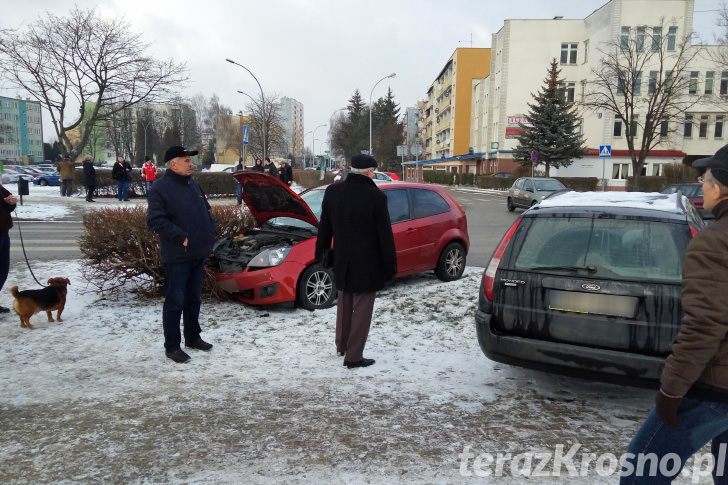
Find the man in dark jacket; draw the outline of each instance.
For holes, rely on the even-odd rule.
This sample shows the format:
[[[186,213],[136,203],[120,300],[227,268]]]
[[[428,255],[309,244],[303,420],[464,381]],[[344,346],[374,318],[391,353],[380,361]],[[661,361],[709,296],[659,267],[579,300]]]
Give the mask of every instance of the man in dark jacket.
[[[166,356],[179,364],[186,362],[191,358],[181,349],[180,318],[183,318],[185,347],[209,351],[213,346],[201,339],[199,320],[202,286],[206,259],[210,254],[216,233],[216,225],[210,213],[210,206],[201,188],[191,176],[193,165],[190,158],[198,153],[179,146],[173,146],[165,152],[165,161],[168,169],[163,177],[151,186],[148,199],[147,225],[151,231],[159,235],[161,244],[161,256],[165,274],[165,299],[163,309],[163,325]]]
[[[235,178],[236,186],[237,204],[240,205],[242,204],[242,196],[243,192],[242,185]],[[244,159],[240,156],[238,164],[234,168],[234,172],[242,171],[245,170]]]
[[[363,358],[363,353],[370,326],[376,292],[384,287],[385,282],[392,280],[397,272],[396,250],[385,196],[371,179],[378,162],[370,155],[354,155],[351,173],[344,182],[330,185],[325,191],[316,246],[316,259],[324,262],[324,254],[334,243],[333,268],[338,293],[336,335],[337,352],[345,357],[344,364],[347,368],[364,367],[374,364],[375,360]]]
[[[255,159],[255,163],[251,168],[251,170],[260,172],[264,172],[265,171],[265,167],[263,166],[262,161],[259,157]]]
[[[97,184],[97,179],[94,165],[91,156],[87,155],[84,160],[82,164],[83,170],[83,183],[86,188],[86,202],[96,202],[93,198],[93,194]]]
[[[132,167],[129,162],[126,161],[122,155],[118,155],[115,163],[112,169],[112,177],[117,183],[117,197],[119,201],[129,201],[128,194],[129,184],[131,180]]]
[[[281,163],[279,170],[279,177],[281,181],[290,187],[292,184],[293,180],[292,167],[284,159]]]
[[[11,214],[15,209],[18,199],[0,184],[0,290],[4,285],[9,272],[10,242],[9,231],[13,226]],[[8,313],[10,308],[0,306],[0,313]]]
[[[659,391],[655,394],[655,406],[630,443],[622,470],[622,483],[664,483],[676,478],[687,459],[710,441],[715,461],[713,472],[715,483],[727,483],[728,471],[725,461],[728,451],[728,297],[728,186],[728,144],[717,151],[714,156],[696,160],[692,167],[706,170],[703,179],[703,193],[704,207],[715,215],[715,222],[700,232],[691,240],[684,255],[682,296],[681,300],[684,313],[680,329],[663,369]],[[658,465],[652,471],[650,466],[639,466],[652,456]]]
[[[278,170],[274,162],[271,161],[269,157],[265,157],[265,164],[264,162],[265,173],[275,177],[278,177]]]

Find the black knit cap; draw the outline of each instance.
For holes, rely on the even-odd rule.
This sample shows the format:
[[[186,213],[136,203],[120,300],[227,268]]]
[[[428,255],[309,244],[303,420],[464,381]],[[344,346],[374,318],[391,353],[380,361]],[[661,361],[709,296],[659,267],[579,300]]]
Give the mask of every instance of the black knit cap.
[[[352,157],[351,162],[351,167],[356,169],[377,168],[377,161],[372,156],[364,154],[357,154]]]
[[[699,159],[693,162],[692,167],[698,169],[711,169],[711,175],[723,185],[728,186],[728,145],[725,145],[718,150],[713,156]]]

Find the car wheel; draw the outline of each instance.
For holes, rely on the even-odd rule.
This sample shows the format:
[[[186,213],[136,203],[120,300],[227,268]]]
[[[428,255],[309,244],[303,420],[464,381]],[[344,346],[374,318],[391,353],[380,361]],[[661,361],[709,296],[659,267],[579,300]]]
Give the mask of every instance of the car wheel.
[[[40,180],[39,183],[39,185],[43,186],[47,186],[48,184],[49,183],[45,180]]]
[[[508,211],[513,212],[515,209],[516,208],[511,198],[507,198],[507,207]]]
[[[300,306],[308,310],[313,310],[332,307],[336,298],[336,288],[333,271],[325,268],[319,264],[313,264],[304,270],[299,280],[297,287],[297,301]]]
[[[435,271],[436,276],[442,281],[453,281],[459,279],[462,275],[464,271],[466,263],[466,255],[464,247],[459,242],[450,242],[444,249],[440,255]]]

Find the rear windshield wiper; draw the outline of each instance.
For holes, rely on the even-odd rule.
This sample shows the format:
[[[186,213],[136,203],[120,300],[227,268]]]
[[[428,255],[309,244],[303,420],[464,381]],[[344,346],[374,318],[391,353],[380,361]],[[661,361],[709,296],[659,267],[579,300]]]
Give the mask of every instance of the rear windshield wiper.
[[[580,266],[567,266],[540,266],[528,268],[528,269],[533,270],[547,270],[570,271],[587,271],[591,273],[596,272],[598,268],[594,265]]]

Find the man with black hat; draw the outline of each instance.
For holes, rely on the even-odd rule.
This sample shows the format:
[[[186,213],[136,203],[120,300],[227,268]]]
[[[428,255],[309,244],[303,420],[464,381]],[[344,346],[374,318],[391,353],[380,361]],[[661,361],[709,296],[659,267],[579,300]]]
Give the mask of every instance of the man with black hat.
[[[345,356],[344,364],[348,369],[373,365],[375,360],[362,357],[369,331],[376,292],[384,287],[385,283],[393,279],[397,271],[396,250],[387,205],[387,199],[372,180],[377,161],[369,155],[355,155],[352,159],[351,173],[344,182],[329,185],[324,195],[315,252],[317,261],[328,263],[324,255],[331,247],[333,238],[333,268],[338,294],[336,330],[336,347],[339,354]]]
[[[728,483],[728,467],[725,460],[728,455],[728,297],[728,174],[728,144],[718,150],[713,156],[696,160],[692,167],[706,172],[702,176],[704,208],[715,214],[715,222],[697,234],[688,245],[684,256],[681,300],[684,313],[679,332],[672,346],[671,354],[667,357],[660,381],[660,387],[655,396],[655,406],[629,445],[627,457],[622,469],[622,483],[643,483],[656,476],[666,480],[675,478],[688,458],[709,442],[715,459],[714,474],[715,483]],[[670,466],[650,468],[636,466],[651,456],[659,463],[667,461]]]
[[[181,348],[180,318],[183,320],[185,347],[209,351],[213,346],[201,339],[199,320],[202,284],[205,271],[205,262],[211,251],[216,233],[216,225],[210,213],[210,206],[202,189],[191,176],[193,165],[190,157],[198,154],[180,146],[173,146],[166,151],[164,160],[167,166],[165,174],[151,186],[148,196],[147,224],[150,230],[159,235],[161,244],[161,255],[165,276],[165,299],[163,309],[164,344],[166,356],[178,364],[186,362],[191,358]]]

